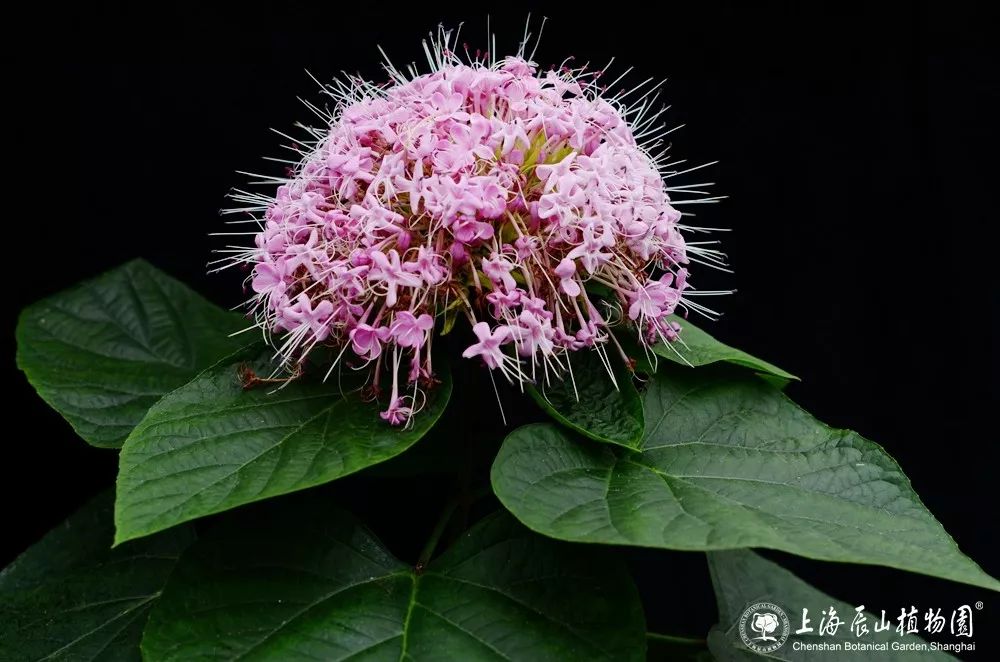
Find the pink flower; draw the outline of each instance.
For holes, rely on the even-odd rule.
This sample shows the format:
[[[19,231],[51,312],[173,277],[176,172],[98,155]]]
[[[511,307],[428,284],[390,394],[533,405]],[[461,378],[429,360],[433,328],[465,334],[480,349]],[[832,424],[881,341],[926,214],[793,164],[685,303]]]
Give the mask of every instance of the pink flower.
[[[697,311],[685,266],[690,258],[718,265],[722,254],[702,243],[686,244],[677,200],[672,200],[660,174],[661,162],[650,157],[660,131],[645,119],[635,135],[626,118],[644,116],[644,108],[624,108],[604,97],[597,72],[581,68],[543,71],[521,56],[462,62],[445,32],[433,39],[434,72],[407,78],[394,72],[391,84],[375,86],[353,79],[331,87],[333,117],[295,148],[303,157],[269,199],[257,193],[234,193],[240,211],[250,211],[250,221],[263,224],[249,248],[234,255],[233,264],[251,264],[253,320],[279,338],[276,344],[286,363],[300,362],[318,343],[371,364],[371,384],[377,392],[390,377],[393,385],[381,418],[396,426],[408,422],[424,400],[420,391],[435,380],[430,347],[436,319],[473,319],[477,341],[463,351],[514,382],[534,379],[540,363],[547,377],[565,375],[566,354],[594,347],[609,355],[615,350],[605,317],[632,326],[642,344],[675,340],[679,330],[669,316],[683,304]]]
[[[485,322],[478,322],[473,327],[473,331],[480,341],[468,347],[462,354],[464,358],[471,358],[479,355],[489,368],[494,369],[502,365],[506,358],[501,349],[502,345],[511,341],[511,331],[505,326],[499,326],[491,331],[489,324]]]
[[[352,348],[359,357],[371,360],[378,358],[381,354],[382,350],[382,344],[390,337],[390,331],[388,327],[373,327],[367,324],[361,323],[349,332],[349,337],[352,343]]]
[[[546,309],[547,304],[545,300],[536,297],[524,296],[522,299],[522,304],[524,309],[541,318],[551,320],[554,314]]]
[[[491,305],[491,311],[494,317],[498,319],[502,319],[505,312],[510,310],[520,304],[522,300],[523,290],[516,288],[508,292],[497,290],[489,293],[486,298]]]
[[[393,249],[386,254],[378,250],[373,251],[369,254],[373,265],[368,273],[368,281],[383,281],[386,285],[386,306],[393,307],[397,301],[399,287],[418,287],[422,284],[420,277],[405,271],[401,267],[399,254]]]
[[[595,345],[600,338],[601,333],[598,325],[593,321],[589,321],[579,329],[576,334],[576,338],[579,342],[581,347],[591,347]]]
[[[670,283],[673,279],[672,275],[666,274],[663,280],[651,280],[643,287],[638,288],[635,292],[630,293],[632,297],[628,313],[630,319],[635,320],[640,317],[659,318],[671,314],[680,300],[681,296],[680,290],[671,287]]]
[[[275,288],[280,286],[284,290],[284,261],[277,264],[266,262],[261,262],[256,265],[254,269],[254,277],[252,283],[252,289],[259,294],[266,294]]]
[[[508,292],[514,290],[517,286],[516,282],[510,274],[514,267],[512,263],[501,255],[495,253],[488,259],[482,259],[483,271],[494,283],[502,286],[503,290]]]
[[[580,259],[588,273],[594,273],[600,265],[608,261],[613,256],[604,250],[614,245],[614,239],[607,226],[603,226],[601,235],[595,234],[595,225],[587,225],[582,229],[583,239],[581,244],[573,248],[566,256],[570,259]]]
[[[387,409],[379,414],[381,418],[390,424],[396,426],[402,425],[408,421],[412,414],[412,408],[404,406],[402,398],[397,397],[392,400]]]
[[[294,272],[299,266],[304,267],[311,273],[315,274],[328,265],[328,255],[323,251],[318,249],[318,232],[313,229],[308,232],[306,243],[293,243],[287,246],[285,253],[285,269],[290,273]]]
[[[460,216],[452,225],[452,231],[456,240],[464,244],[468,244],[488,239],[492,237],[494,233],[493,227],[487,223],[478,221],[470,216]]]
[[[564,329],[558,327],[554,329],[553,337],[553,341],[555,345],[570,351],[576,351],[583,347],[583,344],[573,335],[567,334]]]
[[[401,311],[395,315],[393,320],[389,327],[391,336],[395,339],[397,346],[414,349],[422,346],[426,341],[426,333],[434,327],[434,320],[430,315],[425,313],[416,318],[410,311]]]
[[[560,287],[564,293],[571,297],[576,297],[580,295],[582,289],[574,278],[576,270],[576,266],[573,260],[569,258],[564,258],[554,270],[555,275],[560,278]]]
[[[428,285],[437,285],[447,278],[448,274],[447,270],[444,265],[444,258],[423,246],[419,247],[416,260],[404,263],[403,266],[404,270],[419,275],[422,280]]]
[[[299,294],[294,305],[287,310],[286,317],[301,327],[308,327],[316,341],[322,341],[328,336],[330,330],[326,323],[334,309],[333,304],[327,300],[322,301],[314,307],[311,300],[304,294]]]
[[[539,353],[546,356],[552,355],[555,346],[553,340],[555,333],[550,321],[525,310],[518,317],[516,326],[510,330],[518,345],[518,353],[523,356],[529,357]]]
[[[539,240],[534,237],[528,236],[520,236],[514,243],[515,250],[517,259],[523,261],[532,257],[537,249],[539,242]]]

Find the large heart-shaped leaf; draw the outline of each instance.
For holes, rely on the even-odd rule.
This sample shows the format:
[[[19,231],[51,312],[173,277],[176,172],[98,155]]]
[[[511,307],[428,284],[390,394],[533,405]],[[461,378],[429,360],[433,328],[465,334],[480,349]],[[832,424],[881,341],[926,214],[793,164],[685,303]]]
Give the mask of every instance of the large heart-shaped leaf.
[[[580,351],[569,356],[571,370],[559,377],[529,388],[529,392],[542,408],[559,422],[592,439],[634,448],[641,439],[643,428],[643,415],[641,399],[633,381],[633,376],[619,356],[608,356],[610,371],[596,351]]]
[[[623,567],[597,550],[580,549],[534,535],[505,514],[489,517],[462,536],[452,548],[419,572],[394,558],[371,534],[348,515],[327,507],[293,508],[281,504],[270,514],[253,513],[210,533],[184,557],[152,615],[141,646],[147,662],[202,660],[413,660],[640,660],[644,651],[644,620],[636,590]]]
[[[721,342],[689,321],[672,315],[670,320],[681,325],[682,329],[679,339],[669,344],[658,343],[651,348],[659,356],[679,364],[697,367],[723,362],[734,364],[787,380],[798,380],[796,376],[770,363]]]
[[[852,432],[828,428],[791,402],[780,391],[752,375],[733,370],[674,370],[654,376],[644,396],[646,431],[638,453],[590,443],[552,424],[525,425],[508,436],[492,468],[492,486],[504,505],[531,528],[549,536],[575,541],[626,544],[686,550],[713,550],[746,547],[770,547],[817,559],[886,565],[998,590],[1000,584],[965,556],[920,501],[897,464],[878,445]]]
[[[248,325],[240,316],[220,309],[179,282],[138,259],[94,279],[29,306],[21,313],[17,329],[17,363],[42,398],[65,418],[83,439],[95,446],[117,448],[160,396],[186,383],[199,372],[240,347],[241,343],[228,335]]]
[[[246,389],[240,373],[270,374],[270,351],[251,346],[227,358],[159,401],[129,436],[120,455],[115,518],[117,542],[148,534],[183,522],[255,501],[332,481],[402,453],[429,430],[444,410],[452,387],[447,370],[441,370],[442,382],[429,392],[424,406],[406,429],[391,427],[378,416],[379,403],[363,401],[356,392],[344,392],[334,378],[326,382],[302,377],[277,390],[267,385]]]
[[[90,503],[48,534],[0,573],[0,659],[11,662],[23,660],[140,660],[139,644],[149,609],[158,596],[181,551],[193,541],[193,531],[184,527],[112,550],[112,493],[108,492]]]
[[[919,650],[928,643],[913,634],[897,632],[894,618],[898,617],[898,605],[887,605],[873,613],[878,604],[867,602],[868,612],[862,603],[849,604],[835,599],[811,586],[780,566],[748,550],[735,550],[708,553],[709,566],[718,604],[720,622],[709,635],[709,647],[716,660],[723,662],[737,662],[759,660],[760,656],[747,648],[740,637],[739,622],[745,609],[758,602],[769,602],[783,609],[789,619],[790,629],[789,638],[781,647],[767,655],[770,659],[804,662],[809,660],[852,659],[871,659],[879,656],[879,652],[854,651],[805,650],[800,644],[864,644],[889,645],[884,657],[893,657],[892,643],[915,647],[895,654],[907,660],[954,660],[948,653],[932,650]],[[824,611],[832,608],[843,623],[832,632],[819,633]],[[806,625],[812,632],[795,633],[802,628],[803,608],[809,621]],[[888,623],[890,628],[875,632],[876,622],[881,628]],[[950,610],[940,609],[946,619],[950,617]],[[919,616],[923,624],[924,611]]]

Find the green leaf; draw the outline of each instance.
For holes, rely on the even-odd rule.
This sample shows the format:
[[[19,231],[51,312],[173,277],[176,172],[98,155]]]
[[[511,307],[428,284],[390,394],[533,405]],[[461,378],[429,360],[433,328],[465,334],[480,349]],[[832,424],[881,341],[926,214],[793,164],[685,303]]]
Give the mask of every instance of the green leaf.
[[[723,362],[734,364],[767,374],[790,380],[799,380],[796,376],[770,363],[719,341],[687,320],[676,316],[671,316],[670,321],[680,324],[682,328],[679,339],[668,345],[660,343],[653,346],[654,353],[676,363],[698,367]]]
[[[505,441],[492,469],[493,488],[505,506],[529,527],[545,535],[573,541],[639,545],[684,550],[713,550],[746,547],[775,548],[815,559],[884,565],[994,589],[1000,584],[959,551],[955,543],[922,504],[897,464],[876,444],[852,432],[828,428],[756,376],[733,370],[675,370],[654,376],[644,396],[646,431],[637,453],[591,444],[553,425],[530,425],[514,431]]]
[[[851,624],[858,615],[857,609],[862,603],[849,604],[835,599],[809,585],[782,567],[748,550],[708,553],[709,566],[719,608],[720,622],[710,633],[708,641],[711,652],[719,662],[759,660],[760,656],[746,648],[739,635],[739,621],[745,609],[756,602],[771,602],[786,611],[791,626],[788,640],[778,649],[768,654],[771,659],[792,661],[891,658],[896,656],[909,660],[954,660],[952,656],[940,651],[892,651],[891,642],[922,645],[927,642],[911,634],[902,636],[895,631],[896,623],[891,622],[899,615],[898,605],[885,606],[885,619],[892,624],[889,630],[874,632],[874,624],[881,620],[882,612],[862,611],[868,631],[859,637],[851,629]],[[859,643],[890,644],[887,652],[861,651],[824,651],[794,650],[794,643]],[[819,626],[823,611],[832,607],[843,622],[834,634],[819,635]],[[802,609],[808,609],[812,633],[794,634],[802,626]]]
[[[256,513],[211,532],[184,557],[150,619],[141,647],[147,662],[202,660],[405,660],[641,660],[644,652],[644,621],[638,596],[624,567],[594,549],[581,549],[533,535],[504,513],[488,517],[458,539],[456,544],[419,573],[393,557],[371,533],[348,515],[328,507],[291,508],[281,503],[266,515]]]
[[[329,482],[400,454],[422,437],[434,424],[446,406],[451,390],[450,376],[442,369],[443,382],[429,392],[425,405],[406,429],[392,427],[379,417],[379,402],[363,402],[356,392],[344,393],[333,378],[325,383],[305,376],[276,391],[273,384],[244,389],[237,374],[248,365],[259,375],[271,374],[271,351],[258,346],[245,349],[213,366],[157,403],[127,439],[120,456],[115,518],[117,543],[247,503]]]
[[[112,495],[110,491],[90,503],[48,534],[0,573],[0,659],[11,662],[25,660],[140,660],[139,644],[150,607],[159,595],[179,555],[193,540],[193,531],[185,527],[111,550],[112,536]]]
[[[559,378],[553,378],[549,384],[529,388],[529,392],[538,404],[557,421],[592,439],[633,448],[640,442],[643,430],[643,414],[641,400],[633,382],[632,374],[618,357],[608,357],[615,375],[613,381],[597,351],[574,352],[570,358],[572,373]]]
[[[118,448],[153,403],[166,393],[182,385],[204,369],[242,345],[228,335],[248,325],[240,316],[220,309],[174,279],[138,259],[98,277],[29,306],[21,314],[17,329],[17,363],[39,395],[65,418],[82,438],[94,446]]]

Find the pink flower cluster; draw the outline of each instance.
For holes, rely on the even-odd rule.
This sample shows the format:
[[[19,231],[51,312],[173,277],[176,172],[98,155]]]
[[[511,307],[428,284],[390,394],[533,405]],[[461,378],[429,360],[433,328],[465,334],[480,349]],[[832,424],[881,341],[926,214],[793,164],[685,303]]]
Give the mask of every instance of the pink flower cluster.
[[[376,388],[384,371],[393,375],[384,420],[403,425],[420,405],[420,389],[433,381],[431,349],[436,323],[450,328],[456,316],[467,317],[477,340],[462,352],[516,382],[562,375],[568,351],[617,346],[608,324],[632,322],[644,343],[674,340],[681,329],[667,318],[681,302],[686,288],[688,251],[658,166],[637,142],[622,110],[599,95],[595,75],[566,69],[541,73],[523,57],[510,57],[491,66],[477,58],[466,65],[444,49],[433,73],[406,79],[396,71],[393,85],[378,87],[352,80],[352,90],[341,93],[340,105],[266,207],[255,245],[241,260],[253,263],[253,302],[258,325],[282,338],[278,349],[286,362],[297,362],[320,343],[354,355],[354,364],[373,362]]]

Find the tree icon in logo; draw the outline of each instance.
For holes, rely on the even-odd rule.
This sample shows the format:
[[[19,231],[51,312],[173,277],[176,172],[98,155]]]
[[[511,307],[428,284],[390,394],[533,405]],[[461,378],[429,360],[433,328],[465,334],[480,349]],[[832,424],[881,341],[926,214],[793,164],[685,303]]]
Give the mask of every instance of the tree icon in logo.
[[[738,623],[738,634],[744,645],[752,651],[760,653],[770,653],[784,645],[789,636],[790,630],[790,622],[784,609],[775,603],[764,601],[749,604],[743,611]]]
[[[776,614],[769,612],[757,612],[752,615],[751,629],[761,635],[753,639],[760,641],[777,641],[776,637],[768,636],[778,628],[779,621]]]

